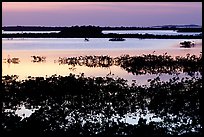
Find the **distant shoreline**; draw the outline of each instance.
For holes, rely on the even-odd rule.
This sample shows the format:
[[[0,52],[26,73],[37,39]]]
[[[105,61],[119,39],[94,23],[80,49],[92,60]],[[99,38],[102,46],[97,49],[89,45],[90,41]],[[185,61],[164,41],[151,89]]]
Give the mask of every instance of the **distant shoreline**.
[[[60,31],[69,28],[73,28],[78,27],[76,28],[89,27],[95,27],[99,28],[103,30],[172,30],[182,32],[202,32],[202,27],[200,26],[194,25],[196,26],[183,25],[185,26],[171,25],[164,26],[146,27],[127,27],[123,26],[119,27],[108,27],[92,26],[88,25],[90,26],[80,26],[62,27],[54,27],[36,26],[6,26],[2,27],[2,30],[7,31]]]
[[[88,38],[121,38],[131,38],[148,39],[202,39],[202,34],[200,35],[163,35],[145,34],[111,34],[111,33],[109,34],[92,35],[87,36]],[[77,35],[67,34],[63,35],[58,33],[36,33],[38,34],[30,33],[21,33],[23,34],[18,33],[16,34],[2,34],[2,38],[85,38],[86,36],[82,35]]]
[[[62,27],[37,27],[33,26],[29,27],[19,26],[15,26],[11,27],[3,27],[2,30],[7,31],[22,31],[22,33],[2,34],[2,38],[129,38],[150,39],[201,39],[202,37],[202,28],[174,28],[170,27],[158,28],[153,28],[145,27],[147,28],[131,27],[109,27],[89,26],[82,26]],[[105,34],[101,32],[105,30],[171,30],[179,32],[187,32],[185,33],[192,32],[200,32],[200,34],[194,35],[157,35],[145,33],[146,34],[121,34],[111,33]],[[61,32],[41,33],[23,33],[23,31],[59,31]]]

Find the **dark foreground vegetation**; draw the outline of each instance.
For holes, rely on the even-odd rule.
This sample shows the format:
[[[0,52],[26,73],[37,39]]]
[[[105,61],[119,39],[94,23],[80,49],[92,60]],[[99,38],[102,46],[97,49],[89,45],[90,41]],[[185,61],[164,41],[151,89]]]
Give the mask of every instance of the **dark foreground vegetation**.
[[[192,74],[190,78],[183,78],[175,77],[166,82],[161,81],[159,77],[149,80],[150,86],[133,84],[128,85],[126,80],[119,78],[114,79],[110,77],[85,77],[84,74],[78,75],[69,74],[71,75],[63,77],[54,75],[50,77],[29,77],[25,80],[18,81],[17,76],[2,76],[2,91],[0,92],[2,104],[1,125],[2,130],[1,135],[22,135],[27,136],[31,135],[38,136],[71,136],[86,135],[109,136],[121,135],[144,136],[165,136],[170,135],[193,136],[202,136],[202,122],[203,122],[200,102],[202,86],[202,77]],[[177,59],[177,64],[171,58],[166,55],[157,57],[153,55],[146,55],[143,57],[131,57],[126,55],[120,58],[125,60],[121,65],[131,70],[131,68],[136,70],[141,67],[144,70],[151,71],[146,66],[157,67],[158,71],[162,66],[184,65],[189,70],[193,72],[198,71],[195,66],[201,62],[201,57],[188,56],[184,58]],[[33,111],[30,117],[19,116],[14,112],[19,109],[24,105],[24,107]],[[144,116],[151,113],[155,115],[152,118],[161,118],[156,121],[150,119],[149,123]],[[126,117],[135,120],[139,116],[138,121],[133,124],[128,123]],[[162,58],[159,64],[159,57]],[[170,69],[174,70],[174,66]],[[131,63],[135,65],[130,66]]]
[[[30,78],[24,81],[16,81],[14,76],[4,76],[2,80],[3,90],[1,93],[3,105],[2,116],[2,123],[1,125],[3,129],[2,135],[23,135],[28,134],[46,136],[63,136],[86,135],[148,135],[162,136],[169,135],[202,135],[202,125],[200,99],[200,95],[202,88],[202,79],[197,77],[193,77],[190,79],[182,79],[180,82],[178,77],[173,78],[168,82],[161,82],[159,78],[154,79],[150,81],[150,87],[144,86],[138,86],[135,84],[128,86],[125,80],[119,78],[115,79],[108,77],[85,78],[83,75],[79,76],[71,75],[64,77],[53,76],[45,79],[41,77],[34,78]],[[15,110],[19,109],[22,104],[28,109],[32,109],[34,113],[30,117],[22,118],[15,114]],[[162,119],[162,121],[152,121],[148,123],[146,119],[142,117],[149,113],[154,113],[154,117],[158,117]],[[127,117],[134,119],[139,115],[139,121],[133,125],[120,120]],[[129,113],[133,115],[124,116]]]

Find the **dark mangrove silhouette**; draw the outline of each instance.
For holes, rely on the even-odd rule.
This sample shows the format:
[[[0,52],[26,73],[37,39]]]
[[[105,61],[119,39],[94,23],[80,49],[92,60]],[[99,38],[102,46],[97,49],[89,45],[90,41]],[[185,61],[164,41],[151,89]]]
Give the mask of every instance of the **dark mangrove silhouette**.
[[[202,124],[200,100],[199,99],[202,88],[202,78],[194,77],[187,79],[182,78],[180,81],[178,77],[173,78],[167,82],[162,82],[158,77],[149,81],[150,87],[144,85],[140,86],[136,84],[128,85],[125,80],[120,78],[116,79],[108,77],[94,77],[96,78],[84,77],[83,75],[77,76],[71,74],[68,76],[54,76],[46,78],[40,77],[31,77],[24,81],[16,81],[16,76],[2,76],[2,90],[1,94],[3,106],[2,109],[2,130],[1,135],[24,135],[28,133],[37,136],[66,136],[89,135],[109,135],[113,136],[118,135],[158,136],[177,135],[189,136],[194,135],[202,135]],[[28,117],[21,117],[14,113],[23,105],[34,112]],[[142,117],[150,113],[154,113],[154,117],[158,117],[162,119],[162,121],[153,121],[147,122],[146,118]],[[135,120],[138,115],[139,117],[138,122],[133,125],[121,119],[128,117]],[[126,114],[132,114],[127,117]]]
[[[46,61],[46,57],[44,56],[30,56],[33,58],[32,62],[45,62]]]
[[[9,54],[8,57],[3,59],[4,64],[5,63],[8,63],[11,64],[9,63],[18,64],[20,63],[20,59],[16,57],[11,58]]]
[[[123,38],[113,38],[109,39],[109,41],[125,41],[125,39]]]
[[[128,72],[134,74],[132,75],[151,74],[166,73],[170,74],[177,73],[188,73],[188,74],[193,76],[194,72],[198,72],[202,73],[202,55],[201,53],[200,56],[198,56],[187,54],[185,57],[177,56],[174,58],[169,55],[166,53],[162,54],[164,55],[160,55],[148,54],[147,55],[143,54],[142,56],[134,56],[124,55],[117,57],[113,57],[102,55],[104,56],[89,56],[67,57],[59,57],[59,59],[54,61],[56,62],[54,63],[65,64],[70,65],[74,67],[77,65],[81,66],[94,67],[101,67],[108,68],[114,65],[119,66]]]
[[[109,68],[112,66],[118,66],[130,73],[134,74],[132,75],[153,74],[166,73],[172,75],[170,74],[186,73],[189,75],[194,75],[196,71],[202,73],[202,54],[199,56],[187,54],[185,57],[177,56],[174,58],[169,55],[166,53],[162,54],[164,55],[159,55],[149,54],[140,56],[136,56],[122,55],[118,57],[114,57],[114,58],[106,55],[96,56],[91,56],[85,55],[87,56],[69,57],[60,57],[56,60],[54,60],[55,63],[71,65],[70,70],[76,70],[75,66],[80,65],[78,66],[97,67]],[[46,62],[46,57],[44,56],[37,56],[33,55],[31,61],[34,62]],[[10,58],[10,56],[7,57],[9,58],[3,59],[5,64],[6,63],[12,63],[17,64],[20,62],[20,58]]]
[[[7,34],[3,33],[1,38],[87,38],[85,37],[94,38],[138,38],[143,39],[148,38],[155,39],[201,39],[202,37],[202,28],[153,28],[149,27],[145,28],[129,27],[104,27],[94,26],[88,25],[90,26],[78,26],[53,28],[54,31],[58,30],[61,32],[55,33],[40,33],[34,34],[36,33],[25,33]],[[197,32],[197,31],[201,32],[201,34],[195,35],[164,35],[144,34],[112,34],[114,33],[104,34],[101,32],[104,30],[112,30],[110,29],[115,30],[163,30],[168,30],[170,29],[176,31],[184,31],[189,32],[187,31],[193,32],[193,31]],[[16,27],[3,27],[3,30],[18,30],[24,31],[28,30],[32,31],[41,30],[53,30],[45,27],[28,27],[18,26]]]
[[[117,27],[112,27],[108,26],[104,27],[100,27],[103,30],[173,30],[181,32],[202,32],[202,27],[197,25],[187,25],[183,26],[173,25],[163,25],[165,26],[160,26],[144,27],[127,27],[123,26]],[[7,31],[60,31],[70,27],[53,27],[37,26],[4,26],[3,25],[2,30]],[[70,26],[73,27],[82,27],[77,25],[75,26]],[[91,26],[93,25],[88,25]],[[98,27],[100,26],[96,26]]]
[[[202,129],[203,117],[201,102],[202,82],[202,72],[201,77],[194,75],[184,78],[174,77],[168,81],[161,81],[159,77],[147,80],[150,86],[144,85],[139,85],[134,81],[130,86],[125,79],[108,77],[85,77],[84,74],[78,75],[71,74],[67,76],[60,76],[54,75],[50,77],[29,77],[24,80],[18,80],[18,76],[14,75],[2,76],[2,88],[0,95],[2,103],[1,126],[1,135],[4,136],[10,135],[14,136],[21,135],[21,136],[30,134],[36,136],[78,136],[82,135],[113,136],[121,135],[142,136],[167,136],[171,135],[190,136],[199,136],[203,135]],[[108,67],[112,64],[117,64],[130,71],[135,70],[139,72],[152,71],[163,71],[176,70],[180,68],[184,68],[193,73],[202,70],[202,55],[199,57],[187,55],[186,57],[177,57],[174,59],[166,54],[162,55],[153,55],[133,56],[125,55],[120,57],[112,58],[108,56],[84,56],[69,58],[59,58],[59,62],[74,65],[79,64],[91,67],[100,67],[98,66]],[[24,115],[20,116],[16,115],[16,110],[18,110],[23,106],[33,112],[28,118]],[[137,122],[133,124],[127,122],[127,118],[134,120],[138,118]],[[153,114],[149,122],[145,116],[149,114]],[[154,118],[160,118],[161,120],[155,121]]]
[[[180,42],[181,46],[179,47],[190,48],[195,46],[195,42],[193,41],[183,41],[185,42]]]

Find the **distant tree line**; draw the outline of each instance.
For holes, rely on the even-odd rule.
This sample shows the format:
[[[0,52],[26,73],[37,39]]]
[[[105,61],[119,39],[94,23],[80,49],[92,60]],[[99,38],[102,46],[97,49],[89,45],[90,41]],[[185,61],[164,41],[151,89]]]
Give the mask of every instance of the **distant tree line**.
[[[93,26],[80,26],[82,27],[76,26],[72,26],[74,27],[69,27],[64,29],[58,33],[58,36],[63,37],[101,37],[103,35],[102,32],[102,28]]]
[[[92,31],[88,31],[84,30],[80,31],[80,29],[76,31],[74,31],[71,29],[67,29],[67,30],[59,32],[60,33],[26,33],[20,34],[22,33],[12,34],[2,34],[2,38],[87,38],[85,37],[92,38],[131,38],[148,39],[202,39],[202,34],[196,35],[163,35],[145,34],[113,34],[115,33],[104,34],[98,30]]]
[[[176,31],[178,32],[202,32],[202,28],[181,28]]]
[[[103,30],[173,30],[181,32],[202,32],[202,28],[178,28],[175,26],[167,27],[169,26],[158,27],[154,28],[156,27],[124,27],[126,26],[115,27],[105,26],[107,27],[94,26],[90,25],[86,26],[85,25],[81,26],[75,25],[77,26],[65,27],[53,27],[37,26],[6,26],[2,27],[2,30],[7,31],[61,31],[65,29],[82,28],[89,27],[87,28],[94,27],[99,28]]]
[[[105,34],[102,33],[103,30],[112,29],[114,30],[121,29],[127,30],[127,27],[119,27],[121,28],[113,27],[104,27],[94,26],[88,25],[90,26],[76,26],[61,28],[63,27],[59,28],[56,27],[52,29],[51,27],[25,27],[17,26],[16,29],[13,27],[5,29],[3,30],[16,30],[20,31],[30,30],[28,31],[41,30],[48,31],[52,30],[52,31],[60,30],[60,32],[46,33],[24,33],[6,34],[2,34],[2,38],[87,38],[85,37],[94,38],[142,38],[140,39],[147,38],[166,39],[200,39],[202,38],[202,34],[194,36],[195,35],[188,35],[190,36],[184,35],[164,35],[144,34],[117,34],[113,33]],[[187,29],[191,29],[190,30],[192,33],[194,29],[191,28],[187,28],[180,31],[187,31]],[[196,32],[197,31],[200,30],[195,28]]]
[[[8,31],[60,31],[66,28],[67,27],[52,27],[38,26],[6,26],[1,28],[3,29],[1,30]]]

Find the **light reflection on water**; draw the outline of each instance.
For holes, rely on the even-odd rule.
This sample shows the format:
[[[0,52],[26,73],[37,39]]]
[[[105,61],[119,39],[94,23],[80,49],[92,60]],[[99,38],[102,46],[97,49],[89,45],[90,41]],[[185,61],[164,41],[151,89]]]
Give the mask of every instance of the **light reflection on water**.
[[[124,34],[144,34],[148,33],[146,34],[162,35],[196,35],[202,33],[200,32],[192,32],[194,33],[186,32],[179,32],[172,30],[103,30],[105,31],[101,31],[105,34],[111,33]]]
[[[64,64],[58,64],[53,61],[58,59],[58,57],[57,57],[59,53],[56,55],[49,52],[42,52],[37,54],[33,52],[25,52],[27,51],[22,52],[18,51],[18,52],[3,52],[3,58],[6,58],[8,54],[12,57],[18,57],[20,58],[20,62],[19,64],[7,63],[2,63],[2,75],[18,75],[20,80],[21,79],[25,79],[29,76],[35,77],[39,76],[42,77],[49,76],[47,77],[54,75],[54,74],[64,76],[68,75],[71,73],[78,75],[84,73],[85,76],[92,77],[102,77],[109,76],[114,78],[119,77],[123,78],[127,80],[129,84],[132,83],[132,80],[136,80],[137,84],[148,84],[147,79],[152,79],[158,76],[159,76],[159,74],[152,74],[138,75],[134,75],[131,73],[129,73],[125,70],[118,66],[111,66],[106,68],[98,67],[93,67],[81,66],[77,65],[75,66]],[[31,55],[44,55],[48,56],[46,62],[32,62],[31,59],[32,61]],[[176,74],[172,75],[166,74],[160,74],[160,75],[161,80],[165,81],[175,76],[176,76]],[[186,76],[188,76],[183,73],[179,74],[181,78]],[[64,53],[64,57],[70,57],[67,51],[65,55]],[[78,55],[74,55],[76,56],[80,55],[79,53]],[[72,52],[71,56],[73,56]]]
[[[103,77],[107,76],[116,77],[120,77],[128,80],[129,85],[133,81],[131,80],[136,80],[137,85],[148,85],[147,80],[160,76],[161,81],[166,81],[175,76],[177,74],[172,75],[166,74],[156,74],[134,75],[126,71],[118,66],[112,66],[108,68],[79,66],[74,67],[70,65],[64,64],[58,65],[60,64],[53,62],[60,57],[73,57],[91,55],[108,55],[112,57],[128,54],[131,56],[146,54],[163,54],[166,52],[173,57],[178,56],[184,56],[188,53],[193,54],[198,56],[202,50],[202,40],[194,40],[201,45],[199,45],[194,48],[188,49],[178,47],[178,43],[183,40],[144,40],[128,39],[129,42],[121,43],[109,43],[107,39],[95,39],[89,43],[84,43],[83,39],[63,39],[59,40],[53,39],[26,39],[24,40],[18,39],[14,40],[2,40],[3,44],[2,57],[3,59],[10,55],[10,57],[16,57],[20,58],[20,64],[14,64],[2,63],[2,75],[19,75],[19,79],[25,79],[29,76],[35,77],[39,76],[43,77],[48,76],[55,74],[63,76],[69,75],[70,73],[77,74],[77,75],[82,73],[86,76],[96,77],[99,76]],[[137,124],[139,117],[143,117],[149,121],[157,121],[159,122],[163,120],[159,117],[155,117],[153,113],[148,113],[147,115],[143,116],[138,113],[133,114],[126,114],[122,121],[132,124]],[[29,117],[34,111],[27,109],[22,105],[19,110],[14,112],[20,116]],[[31,62],[31,56],[34,55],[47,56],[46,62],[41,62],[37,63]],[[180,78],[188,76],[186,74],[182,73],[178,75]],[[113,119],[118,116],[112,116]],[[94,117],[94,114],[89,116]]]
[[[105,34],[111,33],[124,34],[144,34],[149,33],[147,34],[162,35],[196,35],[202,33],[200,32],[179,32],[172,30],[103,30],[102,33]],[[8,34],[23,33],[58,33],[61,31],[3,31],[2,29],[2,34]]]
[[[147,120],[147,124],[152,121],[157,122],[161,122],[164,120],[159,117],[157,117],[154,113],[150,113],[147,109],[147,114],[145,115],[140,113],[140,111],[143,112],[141,111],[143,110],[139,109],[134,113],[128,113],[122,116],[123,117],[119,116],[119,114],[114,115],[113,114],[109,120],[113,121],[117,123],[118,121],[117,121],[118,117],[120,119],[119,121],[122,122],[127,123],[133,125],[137,125],[140,118],[146,119]],[[17,110],[7,109],[5,109],[5,112],[13,112],[20,117],[22,121],[23,119],[29,117],[34,113],[42,107],[40,106],[36,107],[38,108],[31,109],[25,108],[27,107],[23,104],[19,106]],[[81,116],[82,122],[82,127],[87,121],[88,120],[94,123],[94,122],[96,123],[100,121],[101,123],[103,118],[104,117],[106,116],[101,113],[99,114],[87,114],[86,119],[82,117]],[[69,116],[71,113],[70,114],[64,119],[68,121],[72,119],[74,120],[74,117],[70,116]],[[94,121],[91,119],[95,119]],[[98,121],[95,121],[96,120]]]
[[[21,33],[19,34],[26,33],[57,33],[61,31],[3,31],[2,29],[2,34],[10,34]]]
[[[85,42],[83,38],[28,38],[24,39],[20,38],[15,38],[11,40],[10,40],[3,38],[2,41],[2,49],[5,50],[31,50],[35,51],[50,50],[88,50],[92,51],[96,50],[100,52],[99,50],[147,50],[155,50],[166,49],[164,50],[171,49],[180,49],[180,47],[179,43],[182,41],[189,40],[187,39],[144,39],[140,40],[136,38],[127,38],[126,41],[111,41],[110,42],[108,38],[92,38],[88,39],[90,40],[89,42]],[[196,45],[195,48],[200,48],[201,46],[202,40],[200,39],[192,39],[189,41],[195,41]]]
[[[120,55],[128,54],[132,56],[147,54],[156,54],[161,55],[166,52],[173,57],[178,56],[186,56],[187,53],[193,54],[198,56],[202,50],[202,40],[193,40],[198,44],[192,48],[179,48],[179,42],[184,40],[175,39],[171,40],[161,39],[162,40],[154,39],[147,39],[143,40],[133,39],[128,39],[124,42],[111,42],[106,39],[90,39],[90,42],[84,42],[84,39],[79,38],[67,39],[33,39],[29,38],[24,40],[20,39],[9,40],[5,39],[2,40],[2,59],[7,58],[9,54],[11,58],[17,56],[20,60],[20,64],[14,64],[2,63],[2,75],[19,75],[19,79],[24,79],[30,76],[35,77],[39,76],[44,77],[47,75],[48,77],[54,75],[54,74],[64,76],[71,74],[69,73],[78,74],[84,73],[86,77],[87,76],[96,77],[100,76],[101,77],[109,76],[116,77],[120,77],[126,79],[131,83],[132,80],[136,80],[138,84],[147,84],[146,80],[150,78],[154,78],[158,75],[133,75],[125,70],[118,66],[112,66],[108,68],[104,68],[96,67],[97,68],[82,66],[76,66],[74,67],[66,64],[60,65],[53,60],[57,60],[60,57],[73,57],[91,55],[101,56],[102,55],[107,55],[113,57],[122,56]],[[31,62],[32,58],[30,57],[33,55],[46,56],[46,62]],[[161,77],[163,80],[174,77],[167,74],[162,74]],[[183,73],[181,76],[185,76]]]

